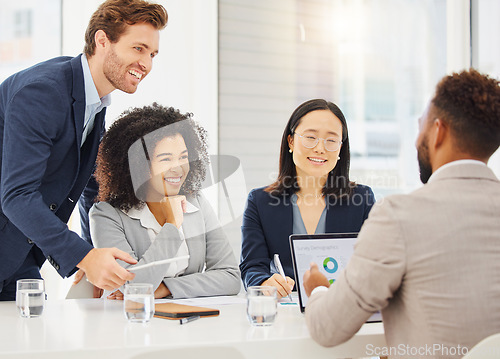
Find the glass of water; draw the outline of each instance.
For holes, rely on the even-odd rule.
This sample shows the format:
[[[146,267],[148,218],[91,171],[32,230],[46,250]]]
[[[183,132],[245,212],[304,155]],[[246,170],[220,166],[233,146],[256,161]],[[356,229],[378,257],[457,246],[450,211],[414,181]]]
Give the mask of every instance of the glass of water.
[[[151,319],[154,313],[154,294],[153,285],[148,283],[130,283],[125,285],[124,294],[124,313],[129,322],[147,323]]]
[[[26,318],[39,317],[43,313],[45,298],[44,279],[21,279],[16,281],[16,305],[21,317]]]
[[[252,286],[247,289],[247,315],[251,324],[255,326],[268,326],[274,323],[277,313],[277,291],[276,287],[270,286]]]

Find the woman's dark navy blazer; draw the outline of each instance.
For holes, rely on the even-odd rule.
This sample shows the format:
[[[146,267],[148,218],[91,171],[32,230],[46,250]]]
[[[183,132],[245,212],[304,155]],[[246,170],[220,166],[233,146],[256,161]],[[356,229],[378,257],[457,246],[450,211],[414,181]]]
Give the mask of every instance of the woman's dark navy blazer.
[[[245,287],[258,285],[271,276],[271,264],[274,254],[279,254],[285,273],[289,277],[295,279],[292,262],[289,241],[289,237],[292,233],[293,223],[292,205],[290,201],[290,194],[274,195],[264,191],[265,187],[253,190],[249,193],[243,217],[242,230],[242,244],[240,270]],[[375,201],[373,192],[369,186],[357,185],[350,197],[330,198],[327,208],[326,225],[326,233],[332,233],[359,232],[362,225]]]

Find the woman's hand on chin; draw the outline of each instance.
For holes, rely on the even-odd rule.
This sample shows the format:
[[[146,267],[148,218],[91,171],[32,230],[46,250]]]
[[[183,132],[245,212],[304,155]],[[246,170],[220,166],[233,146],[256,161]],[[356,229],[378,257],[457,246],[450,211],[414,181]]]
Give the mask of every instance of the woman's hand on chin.
[[[167,196],[163,198],[160,202],[162,211],[165,217],[167,223],[174,224],[178,228],[180,228],[183,222],[183,215],[186,210],[186,197],[182,195],[176,195],[174,196]]]

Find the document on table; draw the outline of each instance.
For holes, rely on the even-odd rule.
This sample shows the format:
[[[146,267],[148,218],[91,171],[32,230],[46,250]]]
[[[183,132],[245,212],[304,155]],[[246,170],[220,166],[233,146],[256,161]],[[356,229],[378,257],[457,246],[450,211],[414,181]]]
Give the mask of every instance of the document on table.
[[[204,307],[208,307],[220,305],[241,304],[245,304],[247,299],[243,296],[215,296],[213,297],[201,297],[181,299],[174,299],[176,300],[169,299],[165,299],[157,300],[156,303],[169,302],[181,304],[197,306]]]
[[[224,296],[202,297],[191,298],[181,299],[164,299],[156,300],[156,303],[169,302],[181,304],[199,306],[204,307],[208,307],[220,305],[242,304],[246,304],[246,298],[245,293],[241,293],[235,296]],[[293,301],[291,301],[287,298],[282,298],[277,302],[281,305],[298,305],[298,300],[296,292],[293,292],[292,295]]]

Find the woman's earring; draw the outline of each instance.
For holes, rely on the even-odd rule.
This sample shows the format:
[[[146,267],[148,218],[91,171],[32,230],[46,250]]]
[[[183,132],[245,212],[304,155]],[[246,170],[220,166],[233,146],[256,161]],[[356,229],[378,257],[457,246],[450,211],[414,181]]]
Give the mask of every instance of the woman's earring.
[[[340,156],[338,156],[337,160],[340,160]]]
[[[294,152],[293,151],[290,147],[289,152],[290,153]]]

